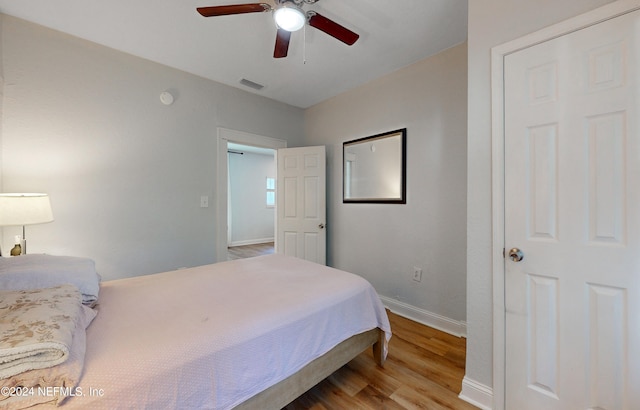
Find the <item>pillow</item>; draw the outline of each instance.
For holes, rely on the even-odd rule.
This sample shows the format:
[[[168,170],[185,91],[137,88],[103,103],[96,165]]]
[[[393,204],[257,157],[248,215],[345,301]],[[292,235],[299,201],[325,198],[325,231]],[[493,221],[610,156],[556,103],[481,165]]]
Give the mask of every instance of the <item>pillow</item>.
[[[66,256],[58,256],[42,254],[29,254],[13,257],[0,257],[0,289],[9,290],[26,290],[47,288],[65,284],[75,285],[80,291],[82,295],[82,304],[93,306],[98,300],[100,277],[96,271],[94,261],[86,258]]]

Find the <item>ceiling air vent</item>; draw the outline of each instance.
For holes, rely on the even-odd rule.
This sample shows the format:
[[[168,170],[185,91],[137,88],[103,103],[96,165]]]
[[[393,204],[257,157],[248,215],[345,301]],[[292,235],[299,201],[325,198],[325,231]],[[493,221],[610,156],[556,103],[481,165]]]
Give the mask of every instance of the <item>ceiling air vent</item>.
[[[256,90],[261,90],[265,86],[244,78],[240,80],[240,84],[242,84],[248,87],[252,88]]]

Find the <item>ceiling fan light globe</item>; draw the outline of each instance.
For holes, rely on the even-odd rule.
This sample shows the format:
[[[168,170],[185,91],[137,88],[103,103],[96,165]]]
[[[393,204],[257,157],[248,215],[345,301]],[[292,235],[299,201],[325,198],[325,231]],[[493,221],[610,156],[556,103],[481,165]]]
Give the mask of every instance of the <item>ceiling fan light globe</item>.
[[[291,32],[297,31],[304,27],[306,20],[306,15],[300,8],[294,5],[284,5],[278,8],[274,12],[274,19],[278,27],[284,30]]]

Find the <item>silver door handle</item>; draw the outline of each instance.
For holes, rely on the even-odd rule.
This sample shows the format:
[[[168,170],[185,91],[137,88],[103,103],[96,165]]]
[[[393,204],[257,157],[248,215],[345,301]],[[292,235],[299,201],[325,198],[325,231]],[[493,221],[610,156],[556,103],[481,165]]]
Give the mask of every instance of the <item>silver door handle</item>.
[[[509,254],[508,254],[510,259],[515,262],[519,262],[523,260],[524,256],[524,255],[520,249],[516,248],[512,248],[509,252]]]
[[[321,223],[318,225],[319,229],[323,229],[325,228],[325,224],[323,223]]]

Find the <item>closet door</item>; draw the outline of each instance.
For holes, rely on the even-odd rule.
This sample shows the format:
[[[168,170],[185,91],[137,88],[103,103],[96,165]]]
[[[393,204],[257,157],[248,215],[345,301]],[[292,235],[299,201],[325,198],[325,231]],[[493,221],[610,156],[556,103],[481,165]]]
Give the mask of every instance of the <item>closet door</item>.
[[[640,56],[640,11],[635,11],[505,56],[504,60],[505,192],[506,409],[640,409],[640,222],[640,74],[638,67]]]

